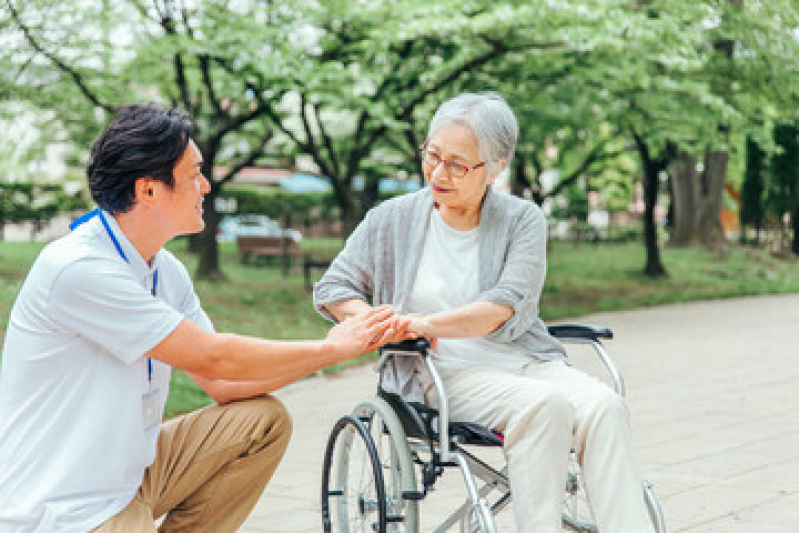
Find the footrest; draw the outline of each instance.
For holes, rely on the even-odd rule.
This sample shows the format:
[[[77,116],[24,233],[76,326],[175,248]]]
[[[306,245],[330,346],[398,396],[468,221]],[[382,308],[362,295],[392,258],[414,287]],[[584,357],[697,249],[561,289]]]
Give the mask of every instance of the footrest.
[[[459,442],[463,444],[483,446],[503,446],[503,439],[494,432],[482,426],[472,423],[450,423],[450,435],[458,438]]]

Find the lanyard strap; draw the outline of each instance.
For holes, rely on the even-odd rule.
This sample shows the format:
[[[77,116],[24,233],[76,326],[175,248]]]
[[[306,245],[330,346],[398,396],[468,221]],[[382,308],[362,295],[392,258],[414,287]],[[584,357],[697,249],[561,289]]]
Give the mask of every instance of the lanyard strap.
[[[69,229],[73,230],[79,226],[97,216],[103,225],[105,230],[115,247],[118,253],[123,260],[129,264],[130,262],[123,250],[119,242],[100,208],[97,208],[84,214],[70,224]],[[158,281],[158,270],[156,269],[153,275],[153,282],[151,293],[155,298],[156,294]],[[153,366],[151,358],[147,358],[148,376],[148,381],[152,384]]]

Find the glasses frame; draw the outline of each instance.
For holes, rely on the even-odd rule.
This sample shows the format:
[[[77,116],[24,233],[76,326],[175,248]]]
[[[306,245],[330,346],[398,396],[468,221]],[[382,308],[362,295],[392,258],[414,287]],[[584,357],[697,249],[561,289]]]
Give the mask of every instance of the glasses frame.
[[[449,160],[439,157],[439,161],[436,165],[431,165],[425,161],[428,147],[430,141],[428,138],[419,148],[421,155],[421,161],[423,165],[432,166],[431,172],[435,170],[439,165],[444,164],[444,169],[448,176],[453,179],[464,179],[469,172],[485,166],[486,162],[480,162],[472,166],[464,165],[457,161]],[[453,164],[466,169],[462,176],[456,176],[451,173],[447,164]]]

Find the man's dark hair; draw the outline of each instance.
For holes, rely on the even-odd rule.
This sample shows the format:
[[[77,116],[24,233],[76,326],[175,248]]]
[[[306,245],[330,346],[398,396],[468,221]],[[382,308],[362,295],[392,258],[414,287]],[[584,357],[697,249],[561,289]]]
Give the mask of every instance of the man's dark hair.
[[[186,149],[193,129],[190,117],[184,111],[163,108],[148,104],[130,104],[120,108],[109,125],[93,144],[87,167],[88,182],[92,197],[99,207],[111,213],[124,213],[132,208],[135,198],[135,181],[145,176],[160,181],[172,188],[174,184],[173,169]]]

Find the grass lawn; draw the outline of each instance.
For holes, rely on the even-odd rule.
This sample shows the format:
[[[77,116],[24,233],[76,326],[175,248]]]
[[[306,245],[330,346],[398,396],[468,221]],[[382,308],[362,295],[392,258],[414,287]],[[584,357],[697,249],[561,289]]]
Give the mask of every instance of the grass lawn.
[[[762,294],[799,292],[799,272],[796,261],[777,260],[762,250],[734,248],[726,261],[718,262],[710,253],[699,250],[663,249],[663,261],[670,274],[668,278],[650,280],[641,274],[644,261],[644,250],[641,244],[585,244],[576,248],[566,243],[554,243],[549,255],[549,272],[541,304],[542,318],[550,321],[573,317],[595,311],[619,310],[666,303]],[[233,244],[223,244],[221,250],[221,262],[229,280],[221,283],[196,282],[196,289],[205,308],[218,330],[277,339],[297,339],[322,338],[329,325],[311,309],[311,296],[304,290],[302,276],[297,267],[289,277],[283,278],[277,266],[243,266],[239,264]],[[11,306],[27,271],[42,245],[35,243],[0,243],[0,326],[4,332]],[[183,372],[175,372],[167,412],[171,414],[187,411],[210,401]],[[196,261],[186,250],[183,241],[170,246],[193,272]],[[358,364],[371,357],[366,356],[349,364]],[[308,242],[303,246],[318,247],[320,243]]]

